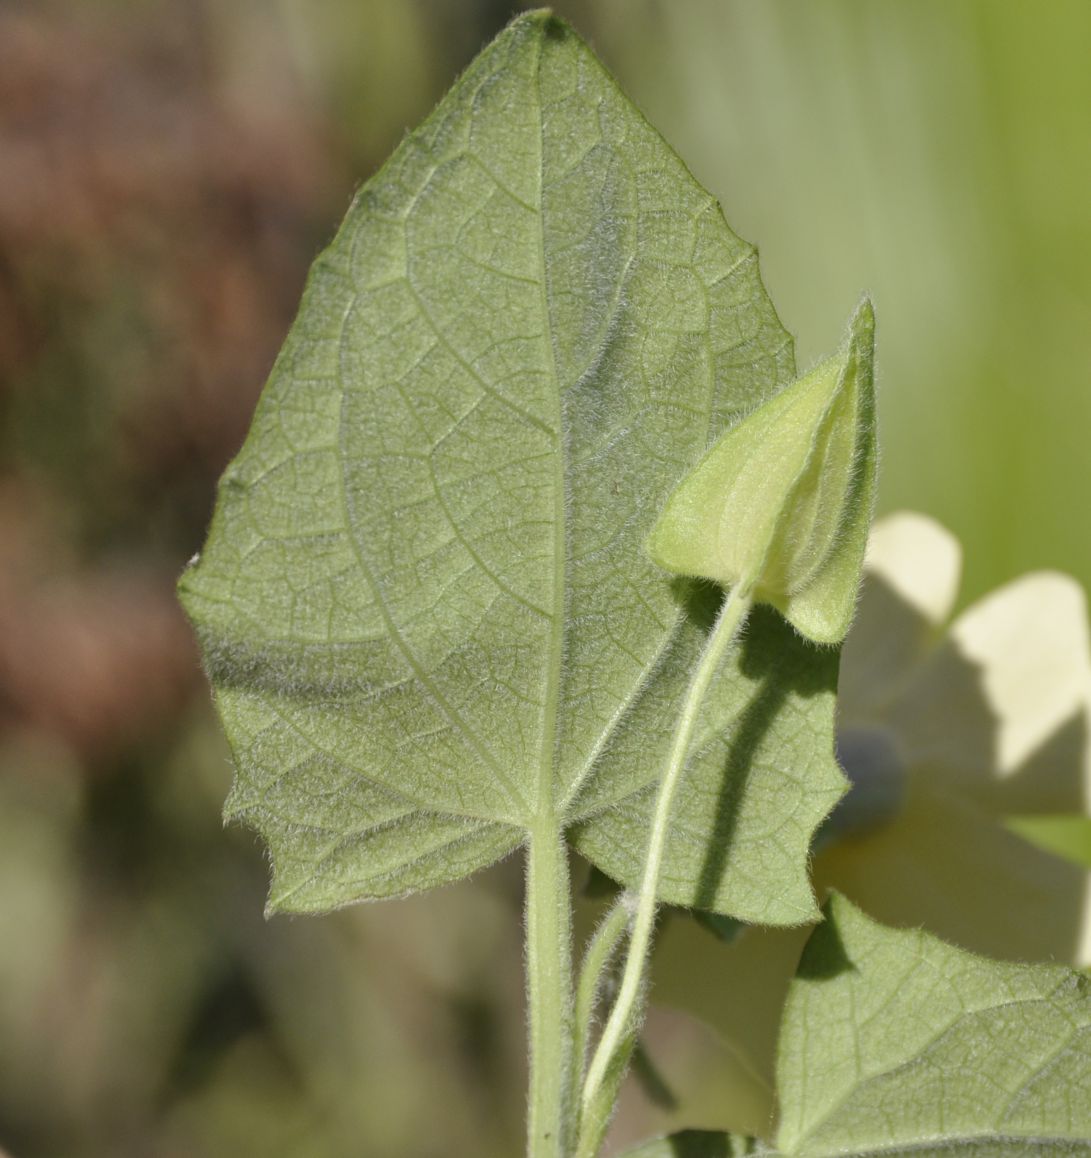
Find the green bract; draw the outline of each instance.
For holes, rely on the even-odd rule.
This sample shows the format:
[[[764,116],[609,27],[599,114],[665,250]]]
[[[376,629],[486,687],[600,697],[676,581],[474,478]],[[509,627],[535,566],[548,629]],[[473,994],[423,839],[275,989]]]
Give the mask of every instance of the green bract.
[[[437,109],[359,193],[332,245],[315,262],[300,310],[261,399],[246,444],[223,478],[206,549],[181,582],[235,757],[237,775],[226,813],[259,829],[273,854],[272,910],[315,911],[453,881],[521,846],[529,834],[570,832],[581,850],[618,880],[637,880],[646,839],[645,821],[682,698],[710,618],[706,598],[653,565],[641,546],[676,482],[723,432],[793,377],[790,343],[758,279],[755,251],[727,229],[720,210],[567,26],[543,13],[521,16],[478,57]],[[812,649],[772,614],[756,620],[707,704],[660,884],[664,899],[773,923],[795,923],[816,915],[805,867],[811,834],[843,789],[831,738],[837,655]]]
[[[873,311],[866,300],[854,315],[843,350],[763,404],[723,435],[671,496],[647,543],[649,553],[660,566],[677,573],[710,579],[729,587],[738,584],[753,588],[754,598],[778,608],[801,633],[822,644],[842,641],[852,619],[871,517],[876,456],[873,377]]]

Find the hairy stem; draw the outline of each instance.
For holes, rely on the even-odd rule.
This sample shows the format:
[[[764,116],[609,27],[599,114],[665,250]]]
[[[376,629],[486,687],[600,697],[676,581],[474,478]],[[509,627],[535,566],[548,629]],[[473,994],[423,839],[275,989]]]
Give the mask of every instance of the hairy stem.
[[[624,896],[614,904],[601,921],[585,953],[576,992],[574,1027],[574,1081],[581,1084],[587,1059],[586,1054],[596,1003],[599,997],[605,972],[630,924],[633,911]]]
[[[527,1154],[532,1158],[566,1158],[568,1151],[566,1140],[575,1108],[571,1096],[571,1067],[573,1054],[571,937],[571,908],[567,852],[558,826],[546,817],[532,831],[528,847],[526,929],[530,1062]]]
[[[617,997],[588,1069],[581,1100],[581,1135],[580,1154],[596,1154],[608,1109],[603,1106],[607,1083],[618,1081],[640,1017],[643,988],[656,914],[656,896],[673,803],[686,764],[701,705],[726,652],[750,609],[750,583],[740,583],[727,595],[692,676],[675,729],[666,770],[659,787],[626,961]]]

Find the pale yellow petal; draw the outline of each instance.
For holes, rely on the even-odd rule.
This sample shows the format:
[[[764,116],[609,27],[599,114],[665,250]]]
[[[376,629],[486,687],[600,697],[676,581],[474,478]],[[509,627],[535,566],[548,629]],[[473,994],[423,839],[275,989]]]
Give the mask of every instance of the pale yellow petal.
[[[1041,572],[1023,576],[972,606],[953,624],[950,635],[965,656],[981,670],[986,700],[998,719],[996,750],[998,774],[1010,776],[1061,728],[1088,704],[1091,687],[1091,650],[1089,646],[1086,599],[1079,584],[1065,574]]]
[[[1045,573],[1026,576],[978,602],[957,620],[946,640],[920,665],[886,713],[884,723],[894,732],[913,779],[924,779],[945,790],[960,792],[994,813],[1085,812],[1091,800],[1091,769],[1087,717],[1091,684],[1085,604],[1079,587],[1065,576]]]
[[[1049,854],[1024,841],[965,800],[915,786],[910,791],[903,810],[893,822],[867,836],[830,847],[816,858],[815,875],[818,887],[839,889],[878,920],[894,925],[923,927],[951,942],[991,956],[1013,959],[1065,961],[1081,965],[1091,964],[1091,874],[1075,864]]]
[[[950,616],[957,595],[961,574],[961,548],[954,535],[933,518],[917,512],[900,511],[876,520],[871,531],[865,565],[868,573],[881,579],[923,618],[933,625],[941,624]]]
[[[933,642],[938,628],[949,614],[957,593],[961,562],[958,541],[941,525],[921,514],[900,512],[878,520],[871,531],[861,596],[855,620],[843,649],[839,690],[840,721],[849,726],[880,720]]]
[[[883,721],[902,757],[909,779],[931,783],[950,791],[959,791],[985,805],[996,787],[996,717],[987,701],[981,669],[967,658],[949,636],[918,667],[885,712]]]

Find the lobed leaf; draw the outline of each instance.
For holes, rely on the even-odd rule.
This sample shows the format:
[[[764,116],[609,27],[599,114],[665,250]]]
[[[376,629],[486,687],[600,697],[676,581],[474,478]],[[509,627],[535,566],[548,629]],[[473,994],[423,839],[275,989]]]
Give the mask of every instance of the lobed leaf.
[[[359,193],[331,246],[315,261],[298,315],[265,389],[245,445],[223,478],[206,549],[180,582],[235,756],[236,779],[225,811],[261,832],[273,856],[272,910],[317,911],[455,880],[517,848],[531,825],[572,826],[576,845],[611,874],[632,882],[644,853],[643,817],[663,764],[675,713],[706,628],[707,595],[662,574],[641,547],[672,487],[723,431],[793,376],[790,344],[758,279],[755,251],[727,229],[718,206],[620,92],[580,39],[547,13],[520,16],[474,62],[437,109]],[[810,835],[843,789],[831,742],[836,654],[813,650],[772,616],[758,621],[711,703],[665,872],[663,897],[757,921],[797,922],[815,913],[805,870]]]

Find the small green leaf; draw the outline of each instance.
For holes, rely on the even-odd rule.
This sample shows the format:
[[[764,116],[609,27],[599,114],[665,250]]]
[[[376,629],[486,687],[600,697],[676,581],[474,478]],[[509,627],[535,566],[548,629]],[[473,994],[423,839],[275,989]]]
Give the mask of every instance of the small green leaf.
[[[841,897],[833,897],[827,907],[827,921],[812,934],[789,993],[779,1047],[778,1084],[782,1115],[776,1142],[782,1154],[813,1158],[892,1155],[1088,1155],[1091,1143],[1091,979],[1063,966],[1002,964],[956,949],[921,931],[896,931],[874,923]]]
[[[854,315],[843,350],[763,404],[725,434],[674,491],[648,540],[648,552],[659,565],[676,573],[709,579],[728,587],[741,583],[753,586],[754,598],[778,608],[803,634],[820,643],[840,642],[847,632],[855,605],[873,503],[875,456],[873,365],[874,316],[866,300]]]
[[[641,817],[663,767],[673,721],[707,628],[704,595],[663,574],[641,547],[674,484],[724,430],[793,376],[790,343],[759,281],[754,250],[728,230],[718,206],[616,87],[584,44],[548,13],[518,17],[473,63],[438,108],[359,193],[331,247],[315,261],[298,315],[266,386],[245,445],[224,476],[205,552],[181,580],[182,599],[196,627],[237,768],[226,814],[258,829],[272,852],[271,910],[312,911],[417,890],[465,876],[520,846],[530,830],[570,829],[588,857],[629,884],[638,876],[645,840]],[[806,863],[811,834],[843,789],[831,742],[836,655],[809,648],[783,624],[760,624],[714,698],[664,879],[664,898],[777,924],[814,914]]]
[[[716,1131],[685,1130],[666,1137],[655,1139],[624,1153],[623,1158],[742,1158],[759,1153],[755,1140]]]

